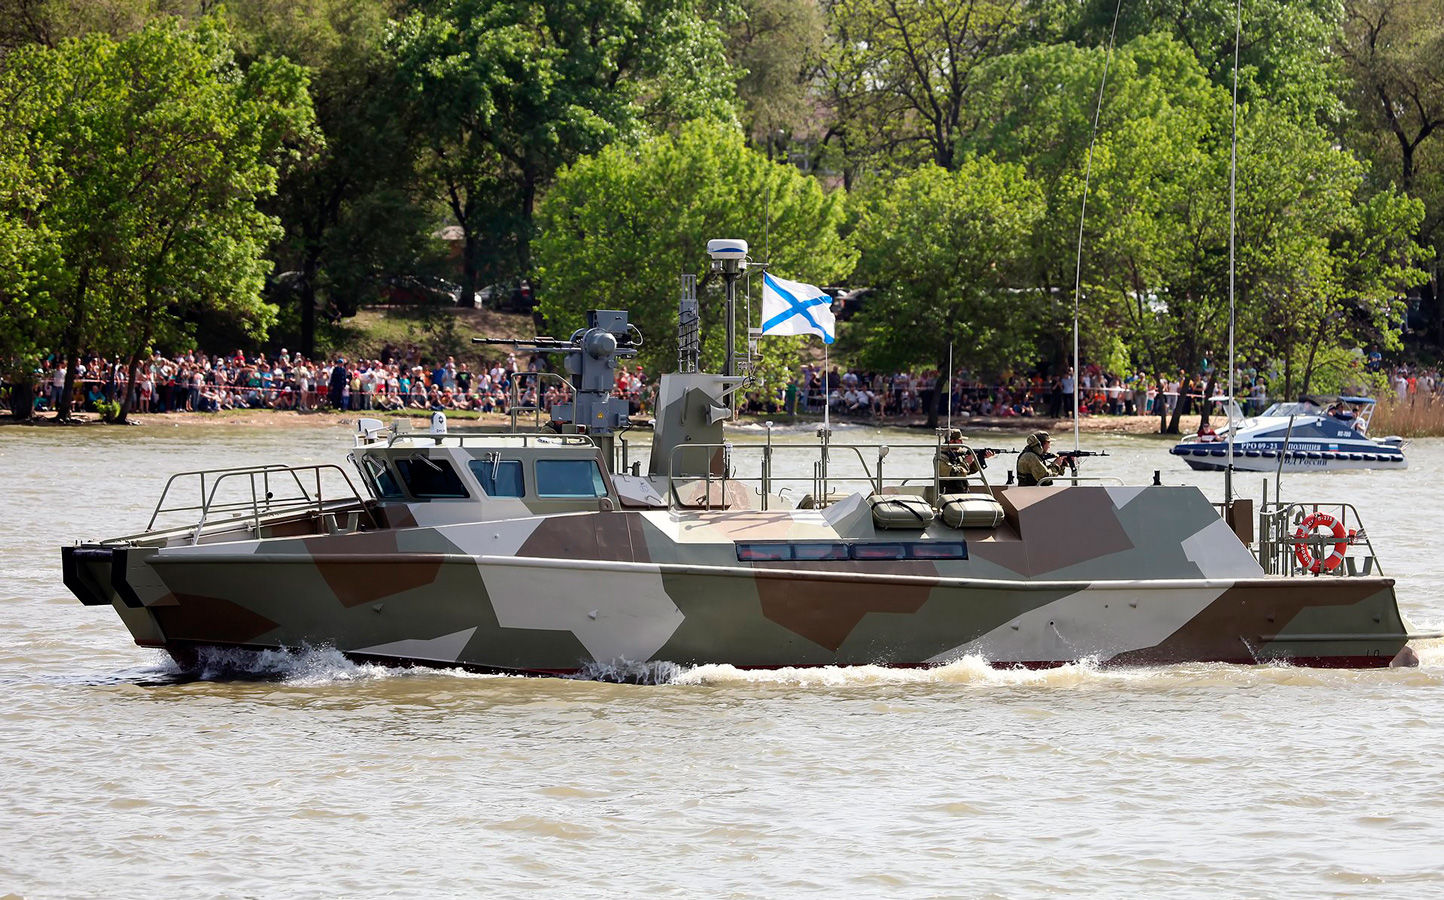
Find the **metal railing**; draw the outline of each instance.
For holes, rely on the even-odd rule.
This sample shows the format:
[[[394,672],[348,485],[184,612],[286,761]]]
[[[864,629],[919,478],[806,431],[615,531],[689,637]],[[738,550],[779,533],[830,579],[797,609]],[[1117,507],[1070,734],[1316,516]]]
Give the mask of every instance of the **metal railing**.
[[[1340,577],[1357,577],[1383,574],[1377,555],[1355,507],[1349,502],[1301,502],[1262,505],[1259,513],[1258,556],[1260,564],[1267,574],[1291,576],[1310,574]],[[1329,516],[1343,529],[1343,538],[1330,533],[1300,534],[1303,521],[1317,513]],[[1316,574],[1299,560],[1299,549],[1307,549],[1311,557],[1321,561],[1330,558],[1335,546],[1345,544],[1345,556],[1333,566],[1321,564]],[[1347,554],[1354,547],[1366,547],[1366,555],[1361,557]]]
[[[145,530],[151,532],[161,516],[182,513],[199,513],[198,520],[183,529],[190,532],[191,545],[198,544],[207,524],[217,525],[216,518],[229,514],[220,524],[231,527],[240,519],[249,519],[248,527],[259,536],[263,522],[299,513],[313,513],[318,523],[338,508],[354,508],[356,524],[363,513],[375,528],[377,523],[354,484],[344,470],[333,464],[304,466],[269,465],[176,473],[168,479]],[[348,493],[335,493],[328,501],[321,476],[329,471],[339,475]],[[179,501],[174,505],[167,505],[174,487],[178,494],[189,491],[180,487],[193,481],[198,491],[196,504]],[[239,499],[230,499],[220,493],[222,486],[244,481]]]
[[[525,447],[535,444],[597,447],[596,443],[590,435],[582,434],[558,433],[544,430],[536,432],[488,432],[472,434],[453,433],[443,434],[433,434],[426,432],[404,432],[390,434],[386,443],[387,449],[402,441],[426,440],[437,446],[447,446],[462,447],[492,444],[499,441],[514,441]]]
[[[556,373],[546,372],[519,373],[511,380],[508,410],[512,432],[517,433],[518,414],[528,412],[534,413],[534,426],[538,429],[542,428],[541,417],[543,409],[542,402],[543,394],[542,385],[548,379],[553,379],[558,383],[567,397],[571,396],[573,388],[570,382],[564,377]],[[537,402],[535,406],[524,406],[521,401],[521,382],[533,377],[536,382],[535,387]]]
[[[827,507],[833,485],[867,484],[873,493],[883,493],[885,461],[892,450],[932,450],[934,455],[930,483],[935,497],[942,493],[942,481],[966,480],[988,491],[991,487],[982,469],[970,475],[947,478],[939,474],[936,462],[944,446],[941,437],[931,443],[886,444],[880,443],[833,443],[825,430],[820,429],[818,445],[773,444],[769,427],[766,442],[760,445],[740,445],[729,442],[683,444],[672,448],[669,459],[667,494],[669,507],[680,503],[676,489],[678,482],[702,481],[705,487],[699,505],[712,510],[713,484],[719,484],[721,501],[725,506],[729,481],[755,485],[762,510],[767,510],[771,499],[779,495],[787,483],[807,484],[814,508]],[[719,449],[723,455],[720,472],[681,476],[674,474],[679,453]],[[779,452],[816,453],[810,476],[780,476],[773,474],[774,457]],[[751,451],[761,455],[757,476],[739,477],[734,474],[734,456]],[[834,451],[839,451],[848,459],[855,457],[860,474],[838,474]],[[922,480],[906,478],[895,482],[899,486]],[[968,445],[947,445],[953,449],[972,450]],[[785,484],[779,491],[773,489],[780,483]]]

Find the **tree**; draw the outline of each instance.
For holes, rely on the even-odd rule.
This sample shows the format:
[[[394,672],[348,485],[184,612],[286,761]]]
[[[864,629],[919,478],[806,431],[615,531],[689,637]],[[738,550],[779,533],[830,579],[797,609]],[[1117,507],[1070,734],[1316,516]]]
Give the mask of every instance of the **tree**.
[[[384,282],[403,276],[432,274],[440,268],[438,243],[430,236],[438,210],[434,201],[420,192],[418,161],[425,148],[420,131],[411,121],[393,58],[383,47],[394,5],[388,0],[306,0],[243,0],[227,8],[248,59],[282,56],[310,69],[309,91],[317,114],[313,139],[282,165],[280,188],[265,207],[282,221],[286,236],[274,251],[279,277],[273,283],[272,297],[294,301],[300,351],[309,357],[315,350],[316,311],[326,305],[335,315],[352,316],[363,301],[376,296]]]
[[[38,120],[34,135],[62,170],[46,187],[31,224],[37,233],[52,235],[58,262],[46,284],[30,284],[26,294],[56,298],[59,346],[68,362],[66,392],[69,398],[82,348],[129,355],[133,383],[139,360],[159,339],[183,334],[185,317],[199,307],[221,311],[261,334],[271,317],[258,295],[266,269],[264,250],[279,235],[274,221],[255,210],[256,199],[275,189],[275,160],[285,139],[308,127],[310,114],[303,73],[285,62],[259,64],[239,73],[222,24],[207,18],[192,32],[173,20],[158,21],[119,43],[99,34],[61,43],[56,49],[26,46],[8,58],[3,90],[40,98],[47,113]],[[57,413],[68,417],[68,400]]]
[[[1348,0],[1340,51],[1353,86],[1350,98],[1366,129],[1355,137],[1367,156],[1375,161],[1379,176],[1392,180],[1404,193],[1426,200],[1427,208],[1416,239],[1422,245],[1444,251],[1444,143],[1438,135],[1444,134],[1444,22],[1437,3],[1426,0]],[[1435,285],[1421,280],[1430,338],[1436,345],[1444,346],[1444,303],[1440,303]]]
[[[844,213],[843,194],[825,194],[816,181],[747,147],[736,129],[705,122],[686,124],[675,136],[660,136],[635,145],[618,143],[580,160],[562,172],[540,207],[537,255],[542,310],[561,335],[583,325],[584,311],[598,305],[626,309],[647,340],[639,361],[654,371],[674,367],[679,275],[707,271],[706,241],[718,237],[748,237],[754,259],[771,252],[771,270],[786,277],[822,284],[834,283],[851,272],[856,256],[839,235]],[[704,365],[717,372],[722,360],[723,305],[714,296],[701,302]],[[765,349],[771,358],[786,361],[802,339],[768,338]],[[745,323],[738,321],[739,334],[745,335]],[[760,286],[755,304],[760,309]]]
[[[947,377],[950,345],[958,347],[957,364],[979,369],[999,369],[1026,355],[1043,334],[1039,295],[1026,278],[1027,240],[1045,212],[1040,189],[1026,179],[1020,167],[972,157],[962,159],[954,172],[930,164],[889,184],[880,185],[860,218],[856,239],[862,253],[857,277],[875,290],[856,322],[861,357],[867,364],[881,368],[936,367],[939,392]],[[937,406],[929,403],[929,426],[936,425]]]
[[[1242,5],[1242,32],[1239,36],[1240,100],[1246,104],[1263,98],[1297,117],[1336,122],[1342,110],[1339,100],[1341,82],[1331,51],[1341,25],[1341,7],[1338,0],[1250,0]],[[1165,34],[1189,49],[1210,81],[1223,88],[1232,86],[1237,0],[1142,0],[1121,5],[1116,40],[1120,46],[1146,34]],[[1105,46],[1117,7],[1116,0],[1092,0],[1077,8],[1077,19],[1061,28],[1064,39],[1086,46]]]
[[[815,115],[812,108],[811,82],[825,43],[825,19],[817,0],[741,0],[741,14],[727,24],[727,55],[739,75],[737,90],[742,102],[742,119],[745,133],[772,158],[784,154],[790,140],[809,130]]]
[[[1226,170],[1218,169],[1218,130],[1227,120],[1227,97],[1211,84],[1190,50],[1165,35],[1148,35],[1117,48],[1109,65],[1085,221],[1080,343],[1084,358],[1119,357],[1120,342],[1130,365],[1142,364],[1157,375],[1177,365],[1192,366],[1213,337],[1199,329],[1216,327],[1217,312],[1188,302],[1205,297],[1196,288],[1200,267],[1209,266],[1226,218]],[[1047,299],[1049,357],[1059,368],[1070,354],[1080,212],[1094,110],[1105,63],[1105,48],[1087,49],[1064,45],[1031,48],[991,62],[979,72],[973,126],[961,148],[1019,164],[1043,193],[1048,213],[1028,238],[1030,281]],[[1170,289],[1180,293],[1167,299],[1180,327],[1154,315],[1153,308]]]
[[[431,167],[465,240],[461,300],[468,305],[481,278],[509,278],[530,271],[534,205],[558,168],[619,138],[636,139],[650,127],[709,113],[731,117],[732,76],[724,60],[720,27],[702,17],[694,0],[443,0],[397,25],[389,42],[403,82],[409,91],[417,126],[431,141]]]
[[[953,168],[979,66],[1014,49],[1022,34],[1028,6],[1020,0],[925,0],[910,4],[895,0],[834,0],[827,5],[832,40],[825,67],[825,91],[834,108],[832,138],[846,141],[850,156],[862,161],[906,166],[929,160],[944,168]]]

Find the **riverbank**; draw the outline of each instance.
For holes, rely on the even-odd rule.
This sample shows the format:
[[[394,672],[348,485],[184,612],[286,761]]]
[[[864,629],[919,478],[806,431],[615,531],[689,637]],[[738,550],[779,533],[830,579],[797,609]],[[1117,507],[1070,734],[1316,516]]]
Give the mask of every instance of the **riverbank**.
[[[151,414],[133,414],[127,424],[134,427],[157,429],[184,425],[221,428],[354,427],[355,421],[363,415],[389,422],[400,415],[393,413],[369,412],[365,413],[322,410],[304,412],[244,409],[213,412],[182,412]],[[1072,431],[1072,420],[1030,417],[988,418],[953,419],[953,425],[968,435],[975,433],[1023,433],[1045,430],[1059,434]],[[1079,430],[1086,433],[1128,434],[1143,435],[1158,433],[1158,418],[1151,416],[1093,416],[1080,419]],[[0,417],[0,426],[60,427],[65,428],[104,424],[96,413],[76,412],[71,423],[58,422],[51,413],[40,414],[28,423],[18,423],[10,417]],[[501,428],[510,426],[510,417],[503,414],[448,410],[448,421],[455,427]],[[844,418],[832,419],[833,426],[926,428],[924,417],[882,420]],[[771,420],[775,425],[791,427],[822,425],[820,416],[741,416],[741,424],[758,425]],[[405,413],[416,431],[429,427],[430,413],[412,410]],[[524,418],[519,425],[525,427],[535,420]]]

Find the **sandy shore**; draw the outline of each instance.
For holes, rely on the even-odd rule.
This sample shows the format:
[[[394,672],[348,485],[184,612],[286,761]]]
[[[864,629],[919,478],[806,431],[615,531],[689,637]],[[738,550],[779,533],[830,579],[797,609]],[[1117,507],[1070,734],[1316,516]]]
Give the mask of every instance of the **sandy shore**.
[[[232,410],[213,413],[182,412],[157,414],[132,414],[129,423],[135,427],[168,428],[180,425],[225,428],[278,428],[295,427],[352,428],[362,413],[329,411],[303,412],[264,410]],[[1038,430],[1061,432],[1072,430],[1072,419],[974,417],[954,420],[954,424],[966,433],[982,431],[1027,432]],[[1133,434],[1158,434],[1158,419],[1151,416],[1092,416],[1081,419],[1079,430],[1090,433]],[[450,413],[449,421],[455,427],[506,427],[510,421],[507,415]],[[60,423],[49,413],[41,414],[29,423],[32,427],[73,427],[102,424],[94,413],[77,412],[72,423]],[[838,418],[833,423],[923,428],[925,419],[879,421],[864,419]],[[780,425],[796,423],[787,416],[744,417],[745,421],[760,422],[767,418]],[[429,424],[429,414],[409,416],[415,430],[424,430]],[[368,413],[388,423],[396,414]],[[0,425],[17,425],[10,417],[0,417]],[[1194,417],[1185,417],[1184,428],[1195,426]],[[812,416],[795,422],[822,421]],[[525,428],[533,421],[525,418],[521,423]]]

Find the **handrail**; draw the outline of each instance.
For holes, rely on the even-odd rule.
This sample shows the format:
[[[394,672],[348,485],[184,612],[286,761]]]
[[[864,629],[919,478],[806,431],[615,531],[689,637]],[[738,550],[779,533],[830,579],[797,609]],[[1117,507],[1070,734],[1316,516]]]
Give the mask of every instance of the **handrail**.
[[[719,475],[710,472],[693,477],[706,483],[706,491],[703,502],[705,509],[711,510],[711,486],[715,478],[721,485],[725,503],[727,481],[757,483],[765,512],[773,484],[779,482],[810,482],[813,499],[819,507],[827,505],[826,497],[832,482],[869,484],[876,493],[882,493],[884,461],[892,450],[932,450],[935,454],[941,451],[942,442],[897,444],[879,443],[833,443],[825,438],[817,445],[774,445],[769,430],[767,443],[759,445],[739,445],[731,442],[679,444],[669,452],[667,493],[669,508],[675,503],[677,482],[693,479],[675,474],[678,453],[684,452],[722,449],[724,456],[723,472]],[[820,453],[810,476],[779,476],[772,474],[772,456],[779,449]],[[762,454],[760,475],[738,477],[731,472],[731,456],[737,450],[756,450]],[[841,476],[831,474],[831,450],[852,451],[863,470],[863,475]],[[940,492],[942,478],[934,465],[930,476],[935,493]],[[867,450],[877,450],[875,471],[863,453]],[[977,477],[984,488],[990,486],[982,470],[966,477]],[[962,449],[973,449],[967,445],[954,445]]]
[[[1382,574],[1383,570],[1370,538],[1354,505],[1343,501],[1311,501],[1264,504],[1259,510],[1258,560],[1267,573],[1288,575],[1311,574],[1297,561],[1296,548],[1301,545],[1319,549],[1337,544],[1340,540],[1330,535],[1312,535],[1300,538],[1290,533],[1307,515],[1331,509],[1338,509],[1337,520],[1346,533],[1345,543],[1350,546],[1363,546],[1367,548],[1364,569],[1359,575]],[[1316,574],[1346,577],[1354,576],[1352,560],[1346,558],[1346,564]],[[1350,528],[1351,520],[1356,527]]]
[[[156,520],[162,512],[173,512],[200,509],[204,507],[206,498],[205,479],[207,475],[221,475],[227,473],[254,471],[260,469],[283,469],[287,467],[282,464],[266,464],[259,466],[247,466],[205,470],[195,470],[173,474],[167,481],[150,519],[147,525],[146,531],[152,530]],[[192,476],[199,476],[201,505],[192,507],[177,507],[162,509],[164,503],[173,484],[178,480]]]
[[[268,464],[257,466],[194,471],[175,474],[169,479],[147,525],[146,533],[152,532],[159,517],[164,514],[200,512],[195,525],[183,527],[191,533],[191,545],[197,545],[206,526],[220,513],[246,514],[255,533],[259,536],[263,518],[309,510],[319,519],[338,503],[356,505],[358,514],[364,512],[374,528],[379,527],[375,517],[345,471],[336,464],[297,466]],[[199,505],[165,505],[171,489],[179,479],[196,478],[200,491]],[[217,500],[223,482],[247,478],[250,500]],[[330,470],[339,475],[350,493],[326,500],[321,475]],[[273,483],[273,475],[284,484],[293,484],[298,495],[276,498],[275,491],[282,489]],[[314,497],[307,487],[314,483]],[[225,524],[233,524],[235,519],[228,519]]]
[[[567,379],[557,373],[547,372],[527,372],[517,374],[511,381],[511,401],[508,405],[508,413],[510,418],[512,432],[515,433],[517,429],[518,412],[522,410],[530,410],[534,412],[534,427],[539,429],[541,425],[540,414],[541,416],[542,382],[549,377],[557,380],[569,394],[572,390],[572,385]],[[525,407],[521,405],[520,390],[520,383],[530,376],[535,376],[536,380],[537,400],[537,405],[533,407]]]
[[[540,432],[491,432],[470,434],[454,433],[435,435],[424,432],[404,432],[399,434],[393,434],[388,438],[386,447],[391,448],[400,440],[423,438],[434,441],[437,446],[451,446],[464,447],[468,445],[501,440],[520,440],[523,446],[528,446],[533,441],[539,444],[570,445],[597,447],[596,443],[590,435],[584,434]]]

